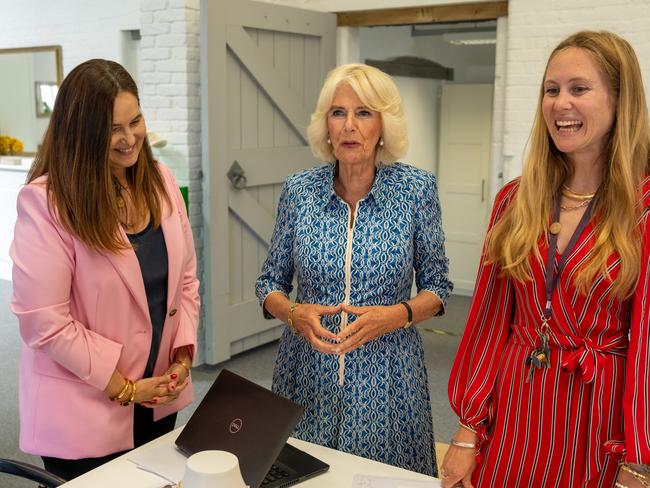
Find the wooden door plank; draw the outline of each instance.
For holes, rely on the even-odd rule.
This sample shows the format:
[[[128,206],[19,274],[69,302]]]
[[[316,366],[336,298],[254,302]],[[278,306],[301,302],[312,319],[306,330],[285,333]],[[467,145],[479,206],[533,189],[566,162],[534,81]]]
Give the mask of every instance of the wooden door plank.
[[[491,20],[508,15],[508,1],[493,1],[445,5],[369,10],[350,11],[337,13],[337,25],[351,27],[397,25],[420,24],[447,22]]]
[[[256,199],[252,196],[248,190],[237,190],[230,188],[228,196],[228,203],[230,210],[236,214],[257,236],[260,239],[268,245],[270,242],[274,227],[274,216],[259,205]],[[249,259],[248,255],[245,259]]]
[[[295,147],[247,149],[229,151],[230,161],[237,161],[243,169],[247,180],[247,186],[252,187],[263,185],[282,183],[289,174],[299,171],[307,166],[317,163],[307,146],[297,146]]]
[[[245,2],[231,2],[228,9],[228,23],[272,31],[320,37],[327,35],[336,35],[336,15],[332,13],[319,12],[311,10],[289,7],[263,2]]]
[[[289,34],[281,32],[273,32],[273,65],[276,70],[281,73],[286,73],[288,79],[289,67]],[[277,147],[284,147],[288,146],[289,136],[291,130],[290,125],[286,118],[278,108],[274,106],[274,145]]]
[[[227,41],[229,46],[242,63],[277,106],[283,113],[295,130],[303,138],[303,143],[307,144],[306,128],[310,119],[310,112],[300,101],[300,96],[293,90],[289,88],[289,81],[285,75],[274,68],[272,64],[261,53],[251,38],[241,26],[228,25],[227,30]]]
[[[275,326],[281,323],[279,320],[271,321],[264,321],[261,325],[259,321],[262,312],[257,299],[250,299],[234,305],[231,308],[233,314],[238,317],[238,326],[230,330],[230,340],[235,341],[264,331],[271,325]]]
[[[227,53],[226,68],[227,88],[229,96],[227,98],[227,118],[229,122],[227,125],[229,147],[236,149],[242,148],[242,138],[241,129],[242,125],[241,116],[241,108],[240,104],[241,98],[241,83],[242,71],[237,60],[232,53]]]

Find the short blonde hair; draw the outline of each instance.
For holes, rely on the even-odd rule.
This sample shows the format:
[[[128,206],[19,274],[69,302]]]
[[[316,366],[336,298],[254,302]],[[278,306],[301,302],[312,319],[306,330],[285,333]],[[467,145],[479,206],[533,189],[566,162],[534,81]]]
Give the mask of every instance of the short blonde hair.
[[[390,165],[405,155],[408,147],[408,140],[403,103],[396,84],[390,76],[378,69],[364,64],[346,64],[338,67],[329,72],[320,93],[315,111],[312,115],[310,124],[308,128],[308,136],[311,149],[315,156],[327,162],[334,162],[336,158],[328,141],[327,118],[336,89],[342,84],[346,84],[350,86],[365,105],[370,109],[380,113],[382,125],[382,137],[385,145],[377,147],[375,165]]]

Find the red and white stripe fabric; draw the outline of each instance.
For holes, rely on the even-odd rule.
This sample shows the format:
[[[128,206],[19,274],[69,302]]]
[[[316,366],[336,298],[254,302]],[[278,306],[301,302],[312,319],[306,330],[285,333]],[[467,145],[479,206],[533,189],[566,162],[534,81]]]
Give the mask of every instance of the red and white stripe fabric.
[[[533,280],[525,282],[512,281],[501,276],[499,267],[485,262],[481,263],[464,335],[452,369],[449,385],[450,402],[461,422],[477,430],[482,439],[481,462],[472,479],[476,487],[546,487],[569,488],[613,487],[620,459],[632,463],[650,464],[650,254],[650,177],[643,182],[642,204],[645,209],[640,223],[643,234],[640,280],[633,295],[624,301],[611,296],[611,281],[604,278],[596,280],[587,296],[577,292],[574,286],[575,274],[595,241],[594,220],[584,230],[570,256],[552,298],[553,317],[550,322],[551,367],[534,372],[531,381],[527,382],[530,367],[525,360],[539,343],[537,331],[545,301],[544,265],[548,254],[548,239],[540,239],[540,259],[530,256]],[[496,198],[490,226],[503,212],[518,190],[518,180],[505,186]],[[608,263],[611,275],[616,276],[619,269],[618,256],[612,255]],[[560,258],[559,253],[555,258],[556,268]]]

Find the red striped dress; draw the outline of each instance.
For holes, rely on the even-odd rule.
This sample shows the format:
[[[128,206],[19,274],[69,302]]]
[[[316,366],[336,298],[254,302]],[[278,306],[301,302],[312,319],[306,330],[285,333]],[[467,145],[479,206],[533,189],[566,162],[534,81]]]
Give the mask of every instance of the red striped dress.
[[[501,277],[498,266],[481,262],[465,331],[453,366],[449,383],[450,402],[461,422],[477,430],[481,439],[481,463],[473,474],[475,487],[559,487],[613,487],[621,458],[631,463],[650,463],[650,246],[650,177],[643,182],[643,214],[641,224],[643,239],[640,280],[633,296],[622,301],[611,295],[611,283],[604,279],[596,280],[587,296],[578,293],[574,286],[575,273],[594,242],[594,226],[590,222],[577,242],[560,277],[552,299],[553,316],[550,323],[551,366],[547,369],[536,370],[530,382],[526,381],[529,371],[526,359],[539,343],[537,331],[545,301],[544,267],[548,252],[548,241],[540,243],[541,260],[531,256],[532,281],[518,282]],[[516,180],[505,186],[497,196],[490,225],[501,215],[519,187]],[[610,273],[616,277],[619,263],[615,254],[609,260]]]

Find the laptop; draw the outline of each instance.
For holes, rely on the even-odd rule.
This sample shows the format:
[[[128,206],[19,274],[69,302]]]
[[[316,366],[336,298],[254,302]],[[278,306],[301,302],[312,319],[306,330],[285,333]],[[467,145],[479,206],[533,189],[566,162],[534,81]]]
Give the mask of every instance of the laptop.
[[[292,485],[329,470],[329,466],[316,458],[286,443],[295,426],[303,414],[303,407],[225,369],[220,373],[177,439],[175,444],[187,456],[203,450],[223,450],[235,454],[238,458],[243,479],[250,488],[280,488]]]

